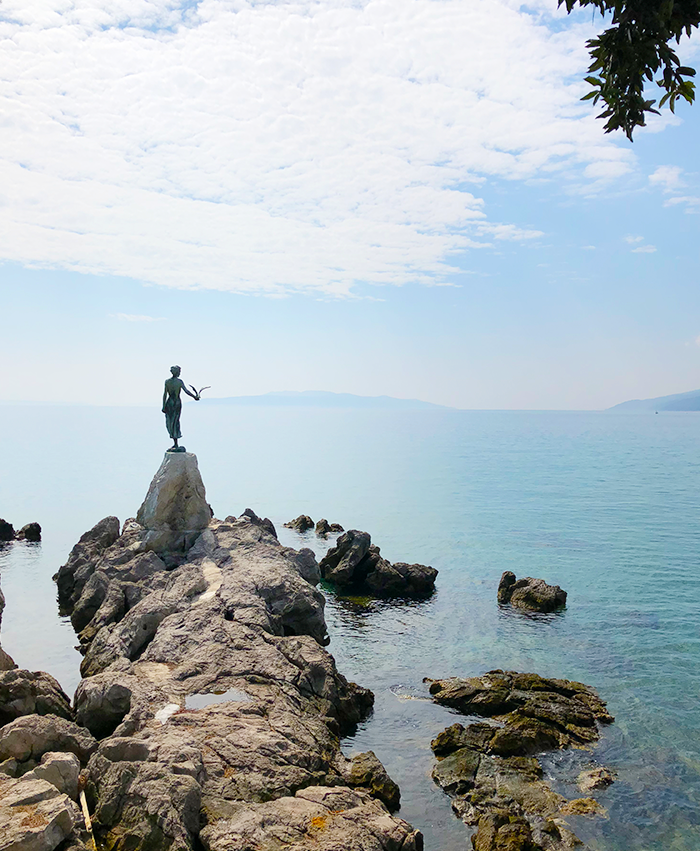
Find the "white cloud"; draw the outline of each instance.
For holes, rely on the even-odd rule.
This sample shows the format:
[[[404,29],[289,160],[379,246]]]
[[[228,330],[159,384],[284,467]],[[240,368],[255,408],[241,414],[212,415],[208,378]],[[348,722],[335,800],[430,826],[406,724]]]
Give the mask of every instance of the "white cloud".
[[[683,171],[680,167],[667,165],[658,167],[649,177],[649,182],[653,185],[660,187],[666,192],[671,192],[676,190],[684,185],[681,176]]]
[[[627,243],[632,244],[640,243],[644,241],[644,237],[637,235],[628,235],[623,238]]]
[[[121,321],[134,322],[145,322],[164,321],[164,317],[154,317],[147,315],[118,313],[116,314],[110,314],[111,317]]]
[[[700,196],[677,196],[669,198],[665,201],[664,206],[669,207],[669,206],[684,205],[686,213],[696,213],[700,212]]]
[[[629,150],[603,135],[588,105],[580,103],[588,23],[548,29],[553,17],[566,18],[550,1],[538,0],[526,12],[516,0],[330,0],[204,0],[195,6],[184,0],[4,0],[0,15],[3,68],[0,92],[0,260],[126,276],[168,286],[277,294],[302,291],[348,296],[356,282],[435,284],[453,278],[452,257],[489,239],[533,239],[540,232],[490,220],[483,201],[473,193],[485,178],[524,180],[555,174],[558,181],[609,180],[626,172],[634,161]]]
[[[632,249],[632,253],[655,253],[657,250],[655,246],[651,245],[642,245]]]

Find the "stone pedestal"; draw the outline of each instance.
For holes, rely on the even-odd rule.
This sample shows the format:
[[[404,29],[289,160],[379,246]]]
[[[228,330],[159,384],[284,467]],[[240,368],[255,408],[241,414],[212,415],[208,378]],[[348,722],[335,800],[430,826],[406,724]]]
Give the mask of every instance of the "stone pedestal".
[[[136,519],[148,532],[145,543],[147,548],[157,552],[185,550],[191,546],[196,538],[208,525],[213,515],[212,510],[206,500],[206,492],[198,467],[196,455],[192,453],[174,453],[166,452],[162,463],[152,481],[145,499],[138,512]]]

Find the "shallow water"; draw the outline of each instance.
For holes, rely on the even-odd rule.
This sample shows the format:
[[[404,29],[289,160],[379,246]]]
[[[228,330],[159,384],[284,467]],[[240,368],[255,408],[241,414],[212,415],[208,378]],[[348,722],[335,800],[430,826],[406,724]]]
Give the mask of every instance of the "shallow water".
[[[190,404],[183,413],[184,443],[196,454],[217,517],[251,508],[274,521],[285,544],[323,547],[313,534],[296,535],[281,524],[301,513],[369,531],[388,559],[431,564],[440,570],[437,593],[425,603],[363,605],[328,595],[327,613],[332,651],[342,672],[376,692],[375,713],[344,746],[346,751],[373,749],[402,788],[402,816],[426,832],[426,847],[446,851],[468,847],[468,831],[451,813],[448,799],[431,783],[429,739],[457,717],[427,700],[423,677],[477,674],[497,666],[580,680],[597,687],[617,721],[605,731],[593,757],[618,773],[617,783],[595,795],[609,811],[608,819],[577,819],[573,829],[596,850],[695,851],[700,845],[700,675],[698,666],[700,583],[698,579],[700,414],[629,415],[543,412],[414,412],[209,408]],[[0,439],[5,450],[0,485],[0,515],[18,526],[35,519],[45,528],[42,545],[16,544],[0,549],[0,569],[7,605],[2,627],[2,644],[23,667],[50,670],[70,693],[77,683],[79,658],[70,624],[59,620],[51,577],[79,536],[107,513],[124,519],[135,514],[167,444],[159,410],[20,406],[1,406]],[[497,606],[494,593],[502,570],[545,578],[569,591],[569,607],[559,615],[528,617]],[[556,786],[574,797],[570,779],[586,754],[557,754],[545,762]]]

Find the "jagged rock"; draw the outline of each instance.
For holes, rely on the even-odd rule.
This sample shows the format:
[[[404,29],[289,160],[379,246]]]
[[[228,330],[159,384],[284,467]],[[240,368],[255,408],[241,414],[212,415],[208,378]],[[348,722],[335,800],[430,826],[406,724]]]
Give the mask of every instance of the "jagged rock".
[[[500,851],[511,848],[526,851],[561,851],[581,844],[574,835],[556,819],[569,814],[591,813],[596,809],[587,799],[571,802],[552,790],[542,778],[542,768],[533,754],[546,750],[584,746],[598,740],[599,734],[597,723],[608,723],[613,720],[595,690],[579,682],[544,678],[534,674],[496,670],[479,677],[430,681],[430,691],[436,701],[470,715],[486,715],[498,723],[453,724],[438,735],[430,745],[439,760],[433,770],[433,780],[454,797],[453,809],[468,824],[479,824],[472,841],[477,851]]]
[[[77,802],[80,767],[80,762],[74,753],[61,753],[49,752],[44,754],[39,765],[29,772],[23,775],[23,780],[36,779],[43,780],[51,784],[60,792],[66,795],[73,800]]]
[[[149,531],[145,538],[146,548],[157,552],[186,551],[193,543],[200,532],[208,526],[213,513],[206,499],[205,488],[198,467],[196,455],[185,452],[176,453],[166,452],[162,463],[152,481],[145,499],[137,513],[136,522]]]
[[[41,541],[41,536],[42,532],[40,524],[36,522],[32,522],[22,527],[16,534],[16,538],[19,540],[25,540],[31,542],[37,542]]]
[[[248,508],[247,507],[241,516],[241,521],[244,517],[248,517],[253,524],[259,526],[270,534],[276,539],[277,535],[274,525],[269,518],[259,518],[252,509]],[[236,521],[236,517],[231,517],[226,520]]]
[[[52,784],[40,779],[13,779],[0,774],[0,848],[9,851],[51,851],[69,837],[81,819],[78,808],[66,795],[59,792]]]
[[[17,667],[13,659],[0,647],[0,672],[12,670]],[[5,599],[2,591],[0,588],[0,626],[2,621],[2,615],[5,605]],[[2,708],[1,703],[1,697],[0,700],[0,712]]]
[[[580,791],[585,793],[610,786],[614,781],[614,775],[609,769],[600,766],[595,768],[585,770],[580,772],[577,778],[577,785]]]
[[[325,518],[318,520],[315,526],[315,534],[320,537],[326,537],[330,532],[330,525],[327,520]]]
[[[11,670],[17,667],[17,666],[13,659],[0,646],[0,671],[6,671]]]
[[[301,515],[296,518],[284,524],[285,527],[296,530],[301,533],[305,532],[309,529],[314,528],[314,521],[307,515]]]
[[[469,715],[481,715],[505,721],[505,728],[495,728],[486,748],[486,752],[520,755],[551,749],[580,745],[595,741],[600,737],[595,722],[609,723],[614,720],[608,713],[605,704],[592,688],[573,681],[543,678],[538,675],[494,670],[482,676],[464,679],[458,678],[430,681],[430,692],[436,702],[449,706]]]
[[[75,754],[83,765],[87,762],[90,756],[97,748],[97,743],[88,730],[72,722],[53,715],[28,715],[20,717],[0,728],[0,761],[12,758],[20,762],[34,761],[38,762],[44,754],[51,752],[69,752]]]
[[[341,524],[335,523],[331,523],[329,529],[330,533],[342,533],[345,531]]]
[[[323,647],[327,642],[323,595],[314,587],[321,575],[311,550],[297,551],[279,545],[273,525],[247,510],[240,518],[212,519],[187,552],[163,554],[162,567],[134,570],[146,551],[149,531],[136,521],[126,521],[121,535],[72,572],[67,609],[80,612],[79,625],[94,611],[80,635],[84,645],[83,676],[75,697],[76,718],[101,740],[85,771],[86,793],[99,846],[117,851],[143,847],[153,851],[192,851],[207,843],[200,831],[203,822],[214,831],[234,816],[247,823],[257,818],[258,808],[294,796],[307,787],[332,787],[354,795],[344,784],[353,767],[340,753],[339,736],[349,732],[371,710],[373,694],[344,679]],[[341,835],[347,848],[417,849],[411,828],[392,816],[371,794],[394,801],[393,785],[377,759],[368,754],[364,772],[354,768],[368,787],[355,798],[360,809],[346,817]],[[263,829],[272,843],[277,826],[265,820]]]
[[[294,851],[337,851],[341,849],[356,849],[360,851],[423,851],[423,836],[406,822],[389,816],[383,806],[363,791],[344,788],[312,787],[298,791],[293,797],[286,797],[237,809],[229,816],[209,824],[202,830],[201,839],[207,851],[247,851],[251,849],[273,848]]]
[[[120,524],[118,518],[110,516],[100,521],[90,530],[84,534],[73,548],[65,565],[61,566],[54,578],[57,583],[58,596],[61,608],[70,612],[82,593],[84,586],[94,571],[96,565],[105,550],[113,544],[119,538],[120,530]]]
[[[55,679],[45,672],[32,672],[21,669],[14,669],[0,672],[0,727],[21,716],[34,714],[41,715],[53,714],[68,720],[74,720],[69,699]]]
[[[13,540],[15,536],[15,531],[13,525],[0,517],[0,542],[5,542]]]
[[[369,533],[355,530],[350,530],[340,536],[320,563],[321,574],[324,579],[342,588],[362,590],[378,597],[426,597],[433,591],[437,572],[434,568],[417,564],[396,563],[392,564],[381,557],[379,547],[372,544]]]
[[[502,604],[510,603],[513,607],[545,613],[555,611],[565,606],[567,599],[567,592],[557,586],[548,585],[544,580],[535,578],[527,577],[517,580],[515,574],[510,571],[505,571],[502,575],[498,589],[498,602]]]
[[[353,788],[364,787],[375,797],[382,801],[390,812],[396,812],[400,806],[400,791],[398,785],[390,778],[381,762],[371,750],[356,755],[341,768],[341,773],[347,785]]]
[[[10,777],[16,777],[18,772],[18,764],[16,760],[12,758],[1,761],[0,764],[0,773]]]

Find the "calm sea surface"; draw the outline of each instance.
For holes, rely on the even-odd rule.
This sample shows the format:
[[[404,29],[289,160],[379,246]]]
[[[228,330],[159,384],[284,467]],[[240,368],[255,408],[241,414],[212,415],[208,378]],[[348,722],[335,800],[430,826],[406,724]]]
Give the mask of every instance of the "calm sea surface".
[[[389,560],[428,563],[439,569],[437,594],[424,604],[359,604],[326,596],[331,648],[342,673],[376,692],[375,713],[344,746],[346,751],[373,749],[402,788],[402,816],[423,830],[431,851],[469,848],[468,829],[452,815],[448,799],[431,783],[430,739],[456,716],[427,700],[422,677],[469,676],[500,667],[580,680],[596,687],[616,718],[592,756],[618,773],[617,783],[597,795],[609,818],[571,822],[577,834],[594,848],[621,851],[696,851],[700,846],[700,414],[629,415],[543,412],[403,412],[201,406],[185,403],[182,443],[197,454],[210,501],[218,518],[250,507],[273,520],[284,543],[322,549],[313,535],[300,536],[282,528],[283,522],[302,513],[368,531]],[[159,409],[20,406],[0,405],[0,515],[18,527],[36,519],[45,531],[41,545],[16,544],[0,549],[0,573],[7,604],[2,626],[2,644],[22,667],[48,670],[70,694],[80,679],[71,624],[58,618],[52,576],[80,535],[105,515],[134,516],[168,443]],[[496,587],[503,569],[561,584],[569,593],[569,607],[560,615],[530,617],[497,608]],[[592,755],[578,752],[548,758],[545,767],[555,786],[574,798],[572,778]]]

